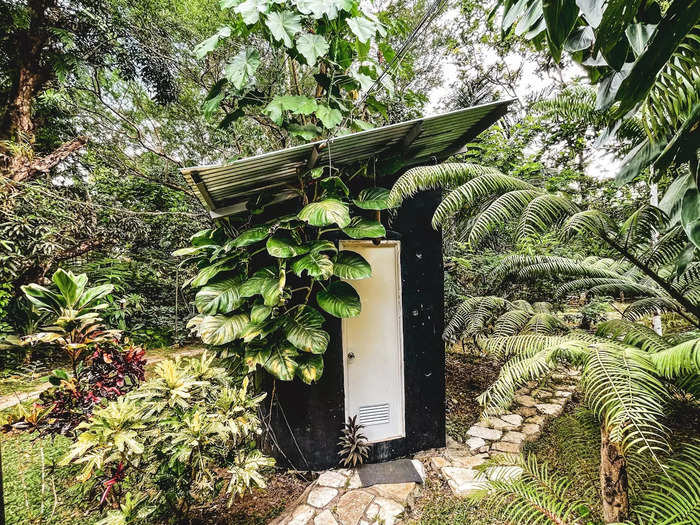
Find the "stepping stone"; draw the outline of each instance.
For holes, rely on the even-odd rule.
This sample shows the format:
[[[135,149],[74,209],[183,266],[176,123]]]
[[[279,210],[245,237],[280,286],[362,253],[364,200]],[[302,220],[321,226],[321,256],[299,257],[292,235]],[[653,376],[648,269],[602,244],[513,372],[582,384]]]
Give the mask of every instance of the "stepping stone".
[[[342,525],[357,525],[358,521],[362,518],[369,503],[374,499],[373,495],[363,490],[356,489],[347,492],[340,497],[336,509],[336,513]]]
[[[354,471],[351,477],[347,486],[348,489],[354,489],[361,488],[362,484],[361,480],[357,471]]]
[[[488,454],[481,454],[477,456],[459,457],[452,461],[452,466],[468,468],[473,468],[482,464],[488,459]]]
[[[540,425],[532,423],[524,424],[521,430],[526,436],[526,440],[530,441],[534,441],[540,433],[541,429]]]
[[[394,525],[396,522],[396,517],[404,511],[404,506],[390,499],[378,497],[373,502],[379,506],[379,511],[377,517],[377,521],[386,525]]]
[[[512,443],[521,444],[526,439],[526,435],[524,433],[515,431],[508,431],[503,437],[503,441]]]
[[[442,469],[443,474],[454,494],[461,496],[466,496],[482,487],[482,482],[476,479],[477,472],[472,469],[457,467],[446,467]]]
[[[327,487],[317,487],[310,492],[307,498],[307,503],[312,506],[318,508],[322,508],[326,506],[338,493],[338,489]]]
[[[474,425],[467,432],[467,434],[473,437],[477,437],[486,440],[496,440],[500,439],[502,435],[502,431],[487,428]]]
[[[314,518],[314,525],[338,525],[337,521],[333,515],[330,510],[326,509]]]
[[[548,404],[537,404],[536,409],[545,414],[553,416],[557,416],[561,414],[563,410],[563,406],[557,404]]]
[[[563,398],[567,398],[571,397],[572,393],[571,391],[565,390],[556,390],[555,392],[555,396]]]
[[[410,497],[413,493],[416,487],[416,483],[411,482],[409,483],[383,484],[378,484],[371,487],[368,489],[370,490],[379,496],[394,500],[404,505],[406,505]]]
[[[520,415],[524,417],[528,417],[533,416],[538,414],[537,409],[533,407],[521,407],[518,411]]]
[[[374,521],[379,512],[379,507],[380,506],[375,503],[373,503],[368,506],[364,517],[371,521]]]
[[[295,509],[291,517],[286,523],[286,525],[306,525],[313,516],[315,511],[313,508],[307,505],[301,505]]]
[[[415,458],[411,460],[414,465],[415,468],[422,480],[422,482],[425,482],[426,477],[425,468],[423,462]]]
[[[521,395],[514,398],[515,402],[522,406],[527,407],[535,407],[536,403],[535,399],[533,397],[526,395]]]
[[[510,430],[516,428],[518,426],[507,422],[500,418],[493,417],[488,419],[485,423],[490,427],[497,430]],[[480,427],[482,424],[480,421]]]
[[[340,488],[344,487],[347,481],[347,477],[340,472],[330,470],[332,471],[327,471],[320,475],[317,481],[318,485],[327,487]]]
[[[467,440],[466,444],[469,449],[469,451],[474,452],[476,451],[487,444],[487,443],[484,439],[476,437],[474,437]]]
[[[543,424],[546,420],[547,419],[543,416],[537,415],[536,416],[532,416],[527,418],[525,421],[526,424],[535,424],[539,425]]]
[[[540,389],[536,390],[531,393],[532,397],[539,399],[546,399],[552,396],[552,392],[551,391],[543,390],[538,390]]]
[[[522,449],[522,443],[518,444],[509,442],[502,441],[498,441],[491,445],[491,450],[515,454],[519,453]]]
[[[521,415],[515,414],[505,414],[500,416],[500,419],[512,425],[516,426],[516,427],[521,425],[523,421],[523,417]]]
[[[430,462],[433,469],[438,471],[445,466],[449,465],[449,461],[445,458],[443,457],[438,456],[431,458]]]

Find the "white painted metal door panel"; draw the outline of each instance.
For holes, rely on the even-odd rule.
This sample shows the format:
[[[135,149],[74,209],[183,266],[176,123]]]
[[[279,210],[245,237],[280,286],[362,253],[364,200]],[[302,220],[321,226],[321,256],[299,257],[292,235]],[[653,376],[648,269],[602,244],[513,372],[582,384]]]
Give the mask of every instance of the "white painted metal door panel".
[[[360,295],[362,306],[361,314],[354,318],[342,319],[345,380],[345,418],[357,415],[359,422],[365,425],[363,432],[371,443],[405,437],[404,410],[402,315],[401,299],[400,241],[384,241],[378,246],[371,241],[352,241],[342,240],[339,248],[357,252],[369,262],[372,268],[372,278],[349,281]]]

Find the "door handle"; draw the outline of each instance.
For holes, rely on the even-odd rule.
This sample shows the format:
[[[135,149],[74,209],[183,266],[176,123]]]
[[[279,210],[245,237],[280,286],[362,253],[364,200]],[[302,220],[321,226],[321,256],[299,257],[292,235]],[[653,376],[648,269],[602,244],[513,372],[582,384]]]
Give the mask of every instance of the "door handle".
[[[347,358],[348,356],[348,360],[352,360],[356,357],[355,356],[354,352],[350,352],[349,354],[348,352]]]

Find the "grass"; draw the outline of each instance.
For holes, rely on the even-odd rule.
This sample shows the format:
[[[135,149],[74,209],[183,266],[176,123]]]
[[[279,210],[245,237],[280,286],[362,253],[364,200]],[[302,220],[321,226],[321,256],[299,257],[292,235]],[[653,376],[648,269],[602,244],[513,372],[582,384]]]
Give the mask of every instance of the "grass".
[[[41,438],[26,434],[2,434],[2,462],[6,521],[7,525],[18,524],[38,524],[47,525],[73,522],[88,525],[95,523],[99,517],[95,515],[87,515],[83,509],[88,509],[92,506],[85,498],[80,485],[75,484],[76,467],[58,467],[57,464],[70,447],[71,440],[62,436]]]

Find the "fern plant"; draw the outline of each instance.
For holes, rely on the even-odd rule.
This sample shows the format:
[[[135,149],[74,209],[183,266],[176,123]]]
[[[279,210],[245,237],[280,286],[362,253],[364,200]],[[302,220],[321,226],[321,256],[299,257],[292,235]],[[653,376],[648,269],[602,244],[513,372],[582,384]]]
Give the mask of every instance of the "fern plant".
[[[578,235],[594,235],[618,253],[625,262],[624,267],[634,267],[634,272],[621,278],[620,272],[591,264],[574,265],[569,261],[557,261],[557,268],[536,266],[530,270],[562,269],[583,278],[602,279],[598,281],[577,282],[569,287],[591,285],[606,295],[626,289],[637,297],[646,296],[655,299],[639,306],[642,312],[657,307],[685,313],[695,326],[700,326],[700,275],[682,228],[671,221],[658,207],[644,205],[619,225],[599,210],[582,210],[565,196],[547,192],[519,179],[500,173],[478,169],[472,164],[465,164],[460,177],[458,164],[452,164],[447,172],[436,166],[418,167],[410,169],[400,177],[389,194],[388,201],[396,206],[405,198],[423,189],[441,187],[448,189],[446,196],[436,210],[432,221],[434,227],[445,226],[459,212],[470,216],[463,234],[474,248],[493,232],[515,222],[514,235],[518,238],[556,228],[566,239]],[[684,253],[690,253],[690,262],[681,266],[675,264]],[[659,240],[651,246],[650,231],[661,232]]]
[[[649,329],[623,319],[600,324],[597,335],[573,332],[564,336],[524,335],[486,338],[480,341],[481,349],[507,361],[496,380],[479,398],[487,415],[498,412],[511,405],[517,390],[528,381],[540,379],[553,371],[559,364],[582,369],[581,387],[587,405],[600,423],[601,439],[601,458],[615,458],[601,463],[601,492],[603,499],[604,516],[617,522],[628,518],[627,469],[627,455],[645,453],[657,462],[668,449],[668,431],[664,423],[669,404],[678,390],[693,398],[697,393],[697,379],[700,374],[700,337],[681,342],[668,342]]]

